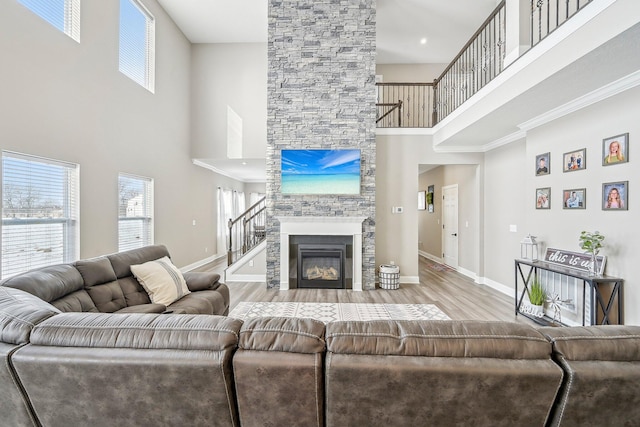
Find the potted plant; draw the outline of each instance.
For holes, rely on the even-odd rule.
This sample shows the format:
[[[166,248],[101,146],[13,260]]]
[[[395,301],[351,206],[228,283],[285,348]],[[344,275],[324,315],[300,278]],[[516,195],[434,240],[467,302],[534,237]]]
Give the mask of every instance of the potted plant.
[[[532,311],[531,314],[537,317],[543,317],[544,313],[543,306],[547,298],[545,290],[536,277],[531,284],[528,289],[528,293],[529,301],[532,307]]]
[[[597,274],[597,256],[600,250],[603,246],[602,241],[606,238],[598,231],[592,232],[582,231],[579,238],[579,243],[581,248],[587,253],[591,255],[591,262],[589,272],[592,276]]]

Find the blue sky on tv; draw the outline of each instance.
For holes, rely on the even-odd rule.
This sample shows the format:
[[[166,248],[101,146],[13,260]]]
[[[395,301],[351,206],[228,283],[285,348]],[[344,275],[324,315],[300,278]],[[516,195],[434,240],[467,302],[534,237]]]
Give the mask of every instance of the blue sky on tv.
[[[286,175],[299,175],[304,174],[308,175],[325,174],[360,174],[360,150],[282,150],[281,154],[282,162],[282,173]]]

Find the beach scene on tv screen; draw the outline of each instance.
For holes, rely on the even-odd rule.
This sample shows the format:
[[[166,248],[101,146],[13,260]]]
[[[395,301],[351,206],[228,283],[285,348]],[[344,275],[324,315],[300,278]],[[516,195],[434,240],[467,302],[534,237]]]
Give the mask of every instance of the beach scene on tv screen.
[[[281,150],[281,193],[286,194],[360,194],[360,150]]]

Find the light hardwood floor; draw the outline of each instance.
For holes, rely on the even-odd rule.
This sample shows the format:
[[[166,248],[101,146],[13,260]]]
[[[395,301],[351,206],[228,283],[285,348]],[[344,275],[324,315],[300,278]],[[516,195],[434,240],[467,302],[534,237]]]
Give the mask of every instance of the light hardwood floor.
[[[467,277],[450,269],[439,271],[435,262],[419,257],[419,284],[401,284],[398,290],[385,290],[377,288],[373,291],[354,292],[350,290],[320,289],[295,289],[284,291],[267,289],[265,283],[232,282],[227,284],[230,290],[230,308],[233,309],[240,301],[305,302],[383,303],[434,304],[450,317],[455,320],[492,320],[515,321],[523,323],[534,324],[532,321],[520,315],[516,316],[514,310],[514,299],[484,285],[477,284]],[[207,271],[213,271],[221,274],[226,265],[223,261],[208,267]]]

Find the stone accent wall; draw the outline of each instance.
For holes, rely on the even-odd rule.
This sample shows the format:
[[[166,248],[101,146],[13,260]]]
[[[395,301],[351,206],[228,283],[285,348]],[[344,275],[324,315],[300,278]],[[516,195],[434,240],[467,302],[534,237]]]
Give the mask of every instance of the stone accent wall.
[[[278,288],[280,281],[280,227],[276,216],[363,216],[368,218],[363,225],[363,289],[375,289],[375,136],[376,100],[375,77],[376,23],[376,0],[269,0],[268,58],[267,167],[267,287]],[[318,196],[284,195],[280,193],[280,149],[361,149],[361,195],[322,195]]]

